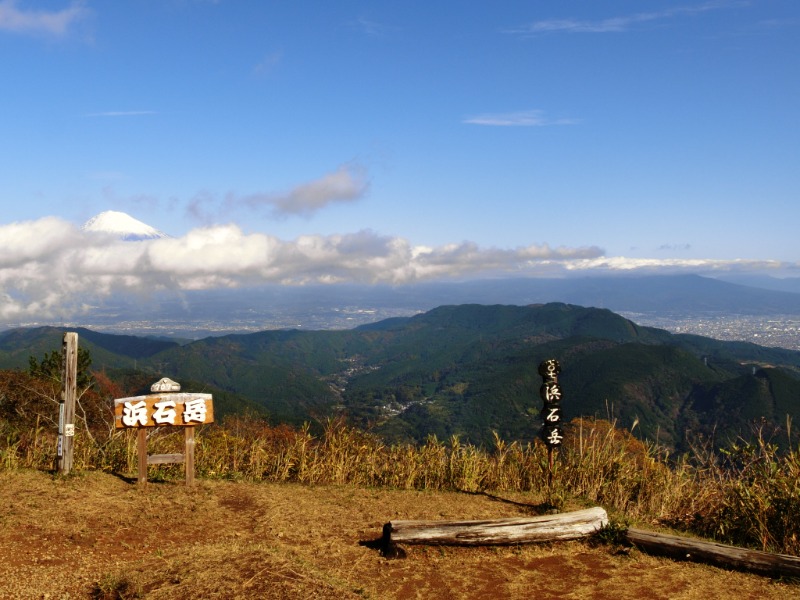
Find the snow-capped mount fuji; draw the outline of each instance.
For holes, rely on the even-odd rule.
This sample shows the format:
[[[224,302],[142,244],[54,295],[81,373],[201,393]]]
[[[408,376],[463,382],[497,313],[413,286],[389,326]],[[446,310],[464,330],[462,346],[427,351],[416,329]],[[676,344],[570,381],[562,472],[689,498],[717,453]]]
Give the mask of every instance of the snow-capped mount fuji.
[[[138,220],[123,212],[109,210],[101,213],[91,218],[82,226],[82,230],[86,231],[113,235],[125,241],[138,241],[171,237],[166,234]]]

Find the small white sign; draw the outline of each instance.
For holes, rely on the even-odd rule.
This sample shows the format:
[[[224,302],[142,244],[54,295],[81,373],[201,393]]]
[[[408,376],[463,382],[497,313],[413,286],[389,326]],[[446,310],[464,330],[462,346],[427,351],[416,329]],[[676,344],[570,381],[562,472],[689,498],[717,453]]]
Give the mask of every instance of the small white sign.
[[[178,392],[181,388],[180,384],[166,377],[151,385],[151,392]]]
[[[64,436],[67,437],[73,437],[75,434],[75,425],[73,424],[65,424],[64,427]]]

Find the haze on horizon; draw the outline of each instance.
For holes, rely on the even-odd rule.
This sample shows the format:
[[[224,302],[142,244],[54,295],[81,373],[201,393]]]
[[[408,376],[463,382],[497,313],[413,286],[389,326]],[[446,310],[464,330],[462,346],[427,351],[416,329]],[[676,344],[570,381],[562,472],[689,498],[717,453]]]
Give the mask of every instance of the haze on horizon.
[[[308,283],[389,283],[505,276],[561,276],[627,272],[764,273],[787,277],[798,274],[798,183],[800,7],[790,1],[709,0],[647,3],[505,2],[482,5],[411,3],[238,3],[227,0],[184,0],[101,3],[90,0],[54,0],[43,5],[26,0],[0,0],[0,47],[8,59],[0,63],[5,88],[0,188],[0,319],[75,315],[112,294]],[[172,237],[135,242],[81,229],[81,224],[105,210],[122,211]]]

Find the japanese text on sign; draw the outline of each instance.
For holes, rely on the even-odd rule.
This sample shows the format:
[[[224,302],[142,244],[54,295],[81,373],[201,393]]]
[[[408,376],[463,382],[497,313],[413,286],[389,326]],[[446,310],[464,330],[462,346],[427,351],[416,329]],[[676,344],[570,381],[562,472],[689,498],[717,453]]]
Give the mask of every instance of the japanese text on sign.
[[[213,422],[213,409],[212,396],[208,394],[176,393],[164,393],[115,400],[115,420],[117,428],[136,427],[151,427],[168,425],[173,426],[189,426]]]
[[[547,403],[557,403],[561,401],[561,388],[557,382],[554,381],[545,383],[541,388],[540,393],[543,400]]]
[[[541,362],[538,371],[543,379],[543,384],[540,389],[540,395],[544,403],[542,414],[543,424],[541,435],[543,440],[549,448],[560,446],[564,437],[563,429],[561,425],[561,409],[562,391],[557,379],[561,369],[559,363],[554,358]]]

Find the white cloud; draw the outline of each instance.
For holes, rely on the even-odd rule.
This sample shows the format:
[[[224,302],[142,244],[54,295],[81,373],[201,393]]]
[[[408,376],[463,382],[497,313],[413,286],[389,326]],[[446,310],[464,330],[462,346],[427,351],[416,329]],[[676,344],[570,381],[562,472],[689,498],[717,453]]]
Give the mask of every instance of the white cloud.
[[[148,110],[131,110],[129,111],[110,111],[91,113],[86,114],[85,117],[120,117],[143,116],[153,115],[158,114],[154,111]]]
[[[4,30],[17,33],[43,33],[62,37],[74,24],[88,15],[89,11],[85,7],[85,2],[78,0],[72,1],[67,8],[55,11],[27,9],[18,8],[18,0],[0,0],[0,31]]]
[[[369,186],[365,169],[355,164],[348,164],[315,180],[300,185],[284,193],[259,193],[242,196],[232,193],[227,194],[223,202],[210,193],[199,193],[190,201],[187,211],[193,216],[205,222],[212,222],[228,216],[231,211],[243,209],[258,210],[266,208],[274,217],[303,216],[307,217],[332,204],[354,202],[360,200],[366,193]]]
[[[636,271],[641,273],[652,272],[666,273],[671,272],[731,272],[754,271],[771,271],[776,272],[783,269],[797,269],[800,265],[771,260],[729,259],[661,259],[617,257],[596,257],[596,258],[577,260],[563,266],[569,271],[592,271],[627,272]]]
[[[509,33],[525,34],[529,35],[553,33],[613,33],[627,31],[636,25],[652,22],[656,22],[682,16],[691,16],[713,10],[728,8],[745,4],[741,2],[722,1],[707,2],[696,6],[680,6],[652,12],[644,12],[596,20],[564,19],[551,19],[536,21],[521,27],[509,30]]]
[[[363,16],[361,16],[356,20],[357,27],[364,33],[369,36],[378,37],[385,35],[388,29],[385,25],[376,21]]]
[[[283,60],[283,51],[275,51],[265,56],[253,69],[253,74],[258,77],[266,76],[274,70]]]
[[[678,251],[688,251],[692,249],[692,245],[687,243],[682,243],[680,244],[664,244],[660,245],[657,249],[659,251],[673,252]]]
[[[492,126],[517,126],[534,127],[558,125],[570,125],[577,124],[579,121],[572,119],[550,119],[545,117],[543,111],[539,110],[522,111],[505,113],[495,113],[478,115],[466,118],[463,122],[469,124]]]

